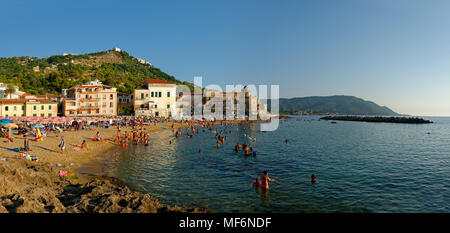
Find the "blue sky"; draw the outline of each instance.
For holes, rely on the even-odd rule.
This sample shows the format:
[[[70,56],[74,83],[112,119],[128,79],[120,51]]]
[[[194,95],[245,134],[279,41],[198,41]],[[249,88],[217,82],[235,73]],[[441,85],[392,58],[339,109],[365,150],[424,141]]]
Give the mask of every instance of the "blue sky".
[[[137,57],[145,59],[178,79],[192,82],[194,76],[202,76],[205,84],[230,84],[279,84],[281,97],[319,96],[340,94],[353,95],[385,105],[398,112],[415,115],[439,115],[450,116],[450,28],[450,1],[363,0],[307,1],[296,0],[268,1],[258,0],[232,1],[71,1],[1,1],[0,2],[0,57],[25,56],[45,57],[66,52],[79,54],[106,50],[117,46]]]

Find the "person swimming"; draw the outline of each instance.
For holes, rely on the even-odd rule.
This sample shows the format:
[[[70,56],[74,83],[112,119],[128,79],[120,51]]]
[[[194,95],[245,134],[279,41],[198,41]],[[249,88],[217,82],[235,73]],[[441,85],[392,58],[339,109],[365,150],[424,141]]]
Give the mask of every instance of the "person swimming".
[[[316,180],[316,176],[317,175],[313,174],[311,176],[311,182],[312,184],[316,183],[317,179]]]
[[[241,147],[239,143],[237,143],[237,145],[235,147],[235,151],[238,152],[239,152],[240,148]]]
[[[255,186],[260,186],[261,184],[259,178],[257,177],[255,181],[254,181],[251,183]]]

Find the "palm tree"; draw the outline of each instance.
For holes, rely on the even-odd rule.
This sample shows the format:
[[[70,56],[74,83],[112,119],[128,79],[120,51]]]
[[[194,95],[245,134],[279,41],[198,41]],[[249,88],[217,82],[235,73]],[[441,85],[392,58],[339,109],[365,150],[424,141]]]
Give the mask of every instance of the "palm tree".
[[[15,93],[15,89],[14,85],[10,84],[9,83],[6,90],[5,91],[5,95],[6,93],[9,97],[10,100],[11,98],[11,94],[14,94]]]

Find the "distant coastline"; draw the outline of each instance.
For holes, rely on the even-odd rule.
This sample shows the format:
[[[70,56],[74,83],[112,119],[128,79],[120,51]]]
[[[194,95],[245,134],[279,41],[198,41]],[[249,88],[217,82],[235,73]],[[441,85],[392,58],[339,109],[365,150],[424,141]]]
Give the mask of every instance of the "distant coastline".
[[[321,120],[346,121],[356,121],[369,122],[373,122],[378,123],[376,122],[391,123],[397,123],[418,124],[426,124],[433,123],[432,121],[426,120],[422,118],[412,117],[391,117],[371,116],[328,116],[320,118]]]

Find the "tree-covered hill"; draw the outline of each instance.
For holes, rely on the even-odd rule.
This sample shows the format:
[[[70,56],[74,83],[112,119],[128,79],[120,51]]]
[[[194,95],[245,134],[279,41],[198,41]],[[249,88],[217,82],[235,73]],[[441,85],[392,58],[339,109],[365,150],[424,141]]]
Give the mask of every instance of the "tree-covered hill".
[[[282,98],[279,101],[280,113],[291,114],[295,114],[299,112],[307,112],[320,114],[328,114],[363,115],[379,115],[394,116],[399,114],[384,106],[380,106],[373,102],[364,100],[353,96],[348,96],[339,95],[335,96],[317,96],[297,98],[292,98],[288,99]]]
[[[11,83],[19,86],[20,90],[30,93],[36,94],[53,93],[58,94],[64,89],[92,80],[97,79],[108,85],[118,88],[118,91],[130,93],[134,89],[143,87],[145,83],[145,79],[152,78],[162,79],[179,84],[184,84],[192,87],[192,83],[182,82],[148,63],[143,62],[124,51],[119,52],[111,50],[109,51],[78,55],[58,55],[45,58],[28,57],[22,57],[0,58],[0,82],[7,83]]]

